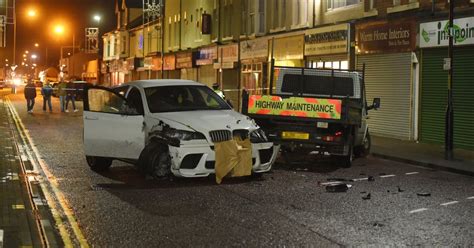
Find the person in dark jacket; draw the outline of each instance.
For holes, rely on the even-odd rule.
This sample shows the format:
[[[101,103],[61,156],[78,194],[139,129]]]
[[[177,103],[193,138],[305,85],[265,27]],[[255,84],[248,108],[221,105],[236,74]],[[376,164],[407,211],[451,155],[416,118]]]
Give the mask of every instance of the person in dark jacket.
[[[71,81],[67,83],[66,92],[66,97],[65,112],[69,112],[68,107],[69,101],[73,102],[72,103],[74,113],[75,112],[79,111],[77,110],[75,105],[76,89],[74,83]]]
[[[32,80],[29,80],[24,90],[24,94],[27,101],[27,109],[28,113],[32,113],[35,102],[36,94],[36,87]]]
[[[52,108],[51,99],[53,93],[53,89],[48,79],[45,84],[43,86],[41,90],[41,93],[43,97],[43,111],[46,111],[46,104],[48,104],[49,110],[51,112],[52,112]]]

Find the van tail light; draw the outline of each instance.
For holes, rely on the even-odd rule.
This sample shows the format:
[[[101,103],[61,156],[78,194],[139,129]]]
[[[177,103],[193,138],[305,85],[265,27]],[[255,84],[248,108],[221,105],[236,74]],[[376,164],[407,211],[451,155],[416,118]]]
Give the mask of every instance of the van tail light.
[[[334,134],[335,135],[330,135],[322,136],[322,140],[325,141],[329,142],[340,141],[342,137],[343,133],[340,131],[339,131]]]

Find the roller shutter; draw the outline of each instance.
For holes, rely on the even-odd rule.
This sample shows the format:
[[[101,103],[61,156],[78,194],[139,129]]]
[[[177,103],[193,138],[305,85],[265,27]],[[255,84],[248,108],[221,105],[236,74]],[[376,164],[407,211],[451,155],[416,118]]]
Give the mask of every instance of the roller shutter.
[[[390,54],[362,55],[357,57],[357,64],[360,69],[365,62],[365,78],[367,102],[370,104],[373,98],[377,97],[381,97],[381,109],[370,111],[368,123],[372,134],[385,137],[391,137],[406,140],[412,139],[412,123],[411,116],[412,110],[411,71],[411,53],[396,53]]]
[[[445,126],[445,113],[447,101],[447,88],[448,72],[443,70],[443,60],[448,54],[447,49],[430,49],[422,51],[421,92],[421,100],[420,139],[424,142],[444,144]],[[454,114],[454,147],[474,150],[474,134],[472,130],[474,126],[474,47],[465,47],[463,48],[457,48],[454,52],[454,67],[453,90]]]

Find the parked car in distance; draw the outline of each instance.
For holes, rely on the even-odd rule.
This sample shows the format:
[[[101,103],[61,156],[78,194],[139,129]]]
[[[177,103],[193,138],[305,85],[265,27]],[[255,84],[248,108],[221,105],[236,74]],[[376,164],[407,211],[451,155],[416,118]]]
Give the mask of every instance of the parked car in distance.
[[[124,84],[113,89],[96,86],[92,86],[86,90],[84,101],[84,150],[87,162],[92,170],[101,171],[109,168],[113,160],[119,160],[136,164],[139,169],[158,177],[166,176],[170,174],[181,177],[205,177],[215,172],[215,158],[214,143],[231,140],[236,136],[249,138],[252,146],[252,172],[257,175],[270,171],[279,151],[279,147],[270,142],[259,127],[252,119],[233,110],[225,101],[209,88],[203,84],[187,80],[144,80]]]

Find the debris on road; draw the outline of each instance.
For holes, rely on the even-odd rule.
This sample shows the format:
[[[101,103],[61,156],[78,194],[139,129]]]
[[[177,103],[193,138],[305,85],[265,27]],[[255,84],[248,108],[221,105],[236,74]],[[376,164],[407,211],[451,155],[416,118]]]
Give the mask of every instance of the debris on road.
[[[363,200],[367,200],[371,199],[371,193],[366,194],[368,195],[362,197]]]
[[[417,193],[418,196],[428,197],[431,196],[431,193],[421,192],[423,193]]]
[[[350,180],[343,178],[327,178],[327,181],[350,181]]]
[[[375,178],[373,176],[369,176],[368,179],[368,181],[375,181]]]
[[[339,192],[346,192],[350,187],[349,188],[347,184],[338,184],[334,185],[330,185],[326,186],[326,191],[329,192],[334,192],[332,193]]]
[[[397,186],[398,190],[398,192],[403,192],[405,191],[401,189],[400,186]]]

